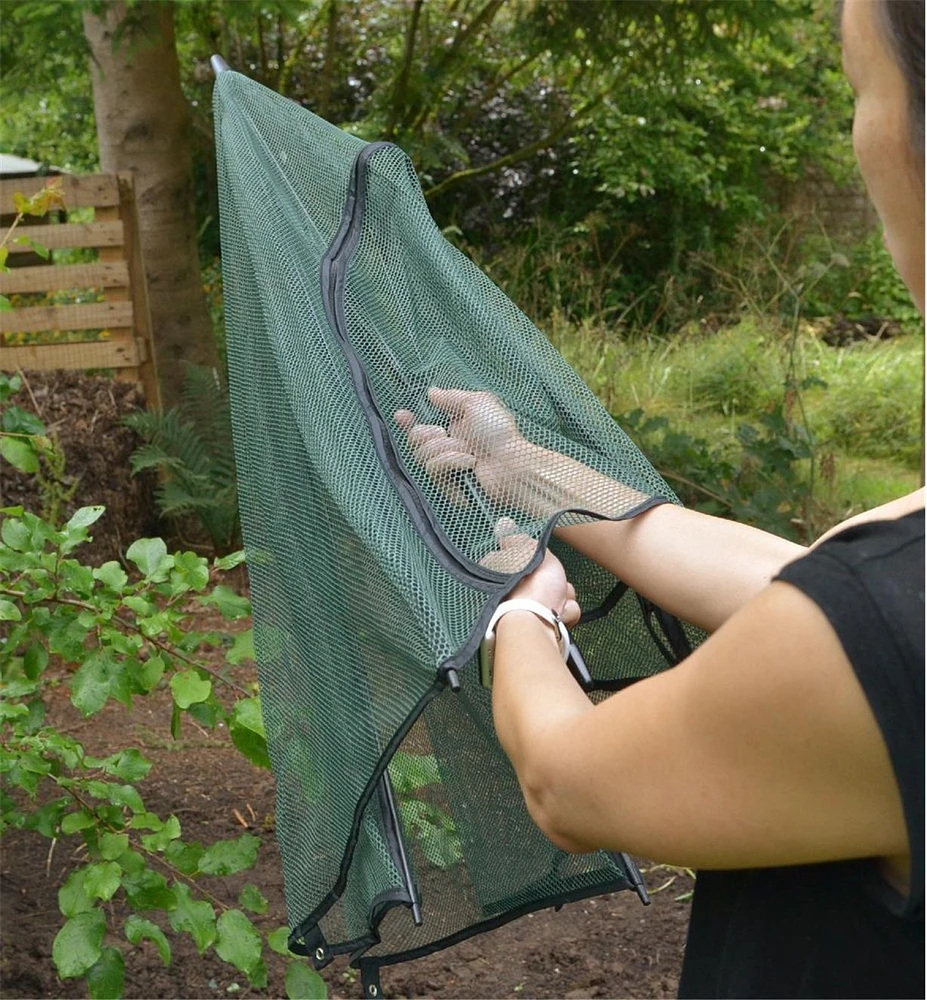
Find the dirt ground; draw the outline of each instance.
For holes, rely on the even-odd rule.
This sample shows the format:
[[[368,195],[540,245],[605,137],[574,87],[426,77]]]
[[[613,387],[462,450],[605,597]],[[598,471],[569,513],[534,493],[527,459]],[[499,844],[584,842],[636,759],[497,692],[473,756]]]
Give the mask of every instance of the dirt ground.
[[[382,984],[387,997],[498,998],[672,997],[677,989],[692,884],[686,873],[641,863],[654,902],[646,908],[633,893],[625,892],[570,904],[558,912],[542,911],[418,961],[383,969]],[[49,720],[84,743],[89,753],[101,756],[134,745],[155,763],[139,789],[149,809],[179,818],[185,839],[207,842],[249,831],[263,842],[255,869],[237,876],[203,881],[203,886],[224,902],[234,903],[244,882],[254,882],[269,901],[269,911],[255,921],[269,930],[286,923],[281,867],[274,834],[274,788],[271,773],[253,767],[232,747],[225,728],[208,733],[186,717],[179,740],[170,738],[171,694],[163,689],[137,701],[132,712],[112,702],[97,715],[85,720],[69,702],[66,684],[48,687]],[[58,436],[78,485],[70,507],[105,501],[108,515],[97,525],[93,550],[75,553],[94,563],[117,557],[136,536],[158,532],[150,484],[130,477],[127,459],[137,442],[118,420],[139,403],[131,386],[106,379],[61,373],[30,377],[30,399],[15,402],[35,411]],[[83,859],[74,836],[55,844],[32,832],[10,831],[3,837],[0,864],[0,998],[85,997],[83,981],[57,979],[51,957],[52,942],[64,919],[57,908],[57,890]],[[165,967],[150,941],[126,951],[125,998],[284,997],[284,958],[269,954],[269,988],[258,990],[211,952],[199,957],[189,937],[169,934],[174,960]],[[363,994],[356,973],[341,959],[323,972],[332,998],[357,998]],[[4,503],[36,504],[30,485],[7,467],[0,488]],[[110,927],[120,930],[129,910],[118,894],[110,904]],[[243,666],[236,679],[245,684],[255,679]]]

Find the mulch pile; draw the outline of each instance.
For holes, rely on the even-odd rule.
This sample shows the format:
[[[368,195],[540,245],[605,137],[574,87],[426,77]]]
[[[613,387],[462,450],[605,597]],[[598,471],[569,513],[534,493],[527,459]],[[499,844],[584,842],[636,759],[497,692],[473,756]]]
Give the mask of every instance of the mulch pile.
[[[63,520],[81,506],[104,504],[107,512],[92,530],[93,540],[74,553],[84,563],[97,564],[121,557],[134,538],[160,534],[154,494],[155,476],[147,474],[131,476],[130,455],[141,443],[136,433],[120,423],[125,416],[144,407],[143,398],[136,384],[71,371],[25,372],[22,388],[10,402],[38,416],[65,454],[64,487],[76,486],[72,498],[64,505]],[[5,462],[0,463],[0,506],[21,505],[34,513],[42,513],[45,505],[41,486],[35,476],[20,472]]]

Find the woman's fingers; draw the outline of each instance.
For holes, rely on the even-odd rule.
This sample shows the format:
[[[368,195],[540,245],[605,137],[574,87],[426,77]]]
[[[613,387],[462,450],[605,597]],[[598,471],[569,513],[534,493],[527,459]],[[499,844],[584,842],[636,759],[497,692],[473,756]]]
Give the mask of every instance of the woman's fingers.
[[[575,598],[567,600],[560,614],[560,616],[568,628],[576,624],[579,620],[581,616],[581,609]]]
[[[508,517],[501,517],[497,521],[494,527],[494,535],[497,542],[501,548],[512,547],[516,545],[522,544],[526,541],[531,541],[528,535],[519,534],[517,523],[512,519]]]
[[[474,391],[458,389],[446,389],[433,387],[428,390],[428,398],[435,407],[452,417],[459,417],[463,415],[467,407],[476,398],[482,394]]]

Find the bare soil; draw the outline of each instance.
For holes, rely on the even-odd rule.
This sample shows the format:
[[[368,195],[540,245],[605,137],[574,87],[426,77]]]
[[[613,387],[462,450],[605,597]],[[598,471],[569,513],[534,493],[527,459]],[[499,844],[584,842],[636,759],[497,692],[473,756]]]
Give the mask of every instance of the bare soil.
[[[646,908],[632,892],[617,893],[567,905],[560,911],[541,911],[418,961],[383,968],[382,984],[387,997],[500,998],[673,997],[677,990],[692,882],[685,873],[642,863],[653,902]],[[239,876],[203,881],[202,887],[232,906],[244,882],[255,883],[269,900],[268,913],[255,919],[260,927],[272,929],[286,923],[281,868],[274,835],[274,791],[272,775],[249,764],[232,746],[224,729],[207,733],[187,717],[180,740],[170,738],[170,694],[164,690],[138,700],[132,712],[112,702],[96,716],[84,720],[69,702],[64,683],[50,691],[50,715],[56,725],[80,739],[91,754],[102,755],[133,745],[155,762],[150,775],[138,786],[147,806],[163,815],[174,813],[181,821],[184,838],[207,843],[249,830],[263,841],[256,868]],[[82,981],[57,979],[51,957],[52,942],[64,919],[57,909],[57,891],[73,869],[84,862],[77,838],[71,837],[51,847],[48,840],[30,831],[12,831],[4,836],[0,882],[3,920],[0,929],[0,995],[4,998],[76,998],[86,996]],[[270,954],[270,983],[268,989],[251,989],[246,979],[211,953],[199,957],[189,937],[169,933],[174,960],[166,968],[150,942],[126,952],[125,998],[283,997],[284,959]],[[322,972],[333,998],[357,998],[363,994],[356,972],[342,959]],[[118,895],[110,905],[109,926],[117,932],[131,911]]]

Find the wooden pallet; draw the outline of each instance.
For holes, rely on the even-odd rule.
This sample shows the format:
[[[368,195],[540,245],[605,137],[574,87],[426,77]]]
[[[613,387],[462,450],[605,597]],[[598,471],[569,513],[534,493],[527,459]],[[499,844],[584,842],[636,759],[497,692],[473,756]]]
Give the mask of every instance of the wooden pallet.
[[[35,256],[28,245],[9,244],[11,270],[0,274],[0,295],[13,296],[26,293],[89,292],[99,301],[62,305],[15,305],[12,311],[0,311],[0,371],[68,369],[113,369],[117,378],[137,381],[151,409],[161,408],[151,340],[151,325],[132,178],[128,173],[60,176],[66,211],[93,208],[93,221],[81,222],[46,220],[46,224],[33,224],[29,217],[14,232],[51,250],[94,249],[97,260],[90,263],[50,264]],[[14,192],[32,197],[49,179],[37,177],[0,181],[0,216],[10,221],[14,212]],[[90,338],[77,343],[60,342],[61,332],[90,331]],[[21,335],[24,343],[10,344],[10,335]]]

